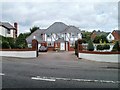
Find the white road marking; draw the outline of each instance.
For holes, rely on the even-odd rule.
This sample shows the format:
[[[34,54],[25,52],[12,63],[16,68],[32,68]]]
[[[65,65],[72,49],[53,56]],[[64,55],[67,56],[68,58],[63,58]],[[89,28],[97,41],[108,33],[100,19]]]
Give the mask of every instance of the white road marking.
[[[37,80],[50,81],[55,81],[57,80],[53,78],[43,77],[38,76],[36,77],[31,77],[31,79]]]
[[[115,81],[101,80],[96,80],[82,79],[76,79],[64,78],[50,77],[44,77],[38,76],[36,77],[31,77],[31,79],[38,80],[50,81],[63,80],[68,81],[72,81],[85,82],[93,82],[106,83],[120,83],[120,81]]]
[[[0,73],[0,76],[6,75],[4,73]]]

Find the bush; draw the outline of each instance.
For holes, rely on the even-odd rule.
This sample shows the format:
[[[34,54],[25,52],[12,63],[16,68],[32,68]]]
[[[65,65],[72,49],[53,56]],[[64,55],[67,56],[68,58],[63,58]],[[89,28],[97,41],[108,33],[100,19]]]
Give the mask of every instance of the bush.
[[[97,47],[97,50],[106,50],[110,49],[110,45],[105,45],[107,44],[103,45],[97,45],[96,49]]]
[[[97,45],[97,50],[104,50],[104,49],[103,45]]]
[[[5,41],[3,41],[2,44],[2,48],[5,49],[9,49],[10,47],[9,42]]]
[[[90,51],[93,51],[94,49],[93,42],[90,40],[89,40],[87,49]]]
[[[9,42],[10,48],[15,48],[15,39],[13,38],[7,37],[6,40],[7,41]]]
[[[106,50],[110,49],[110,45],[105,45],[102,47]]]
[[[116,41],[114,46],[113,47],[112,51],[120,51],[119,43],[120,42]]]

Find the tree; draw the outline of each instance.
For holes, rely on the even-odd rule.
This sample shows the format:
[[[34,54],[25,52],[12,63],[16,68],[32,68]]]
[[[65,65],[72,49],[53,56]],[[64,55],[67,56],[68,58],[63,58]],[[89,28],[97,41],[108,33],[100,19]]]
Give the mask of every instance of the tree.
[[[16,40],[15,45],[16,43],[16,48],[27,48],[27,43],[24,35],[21,33]]]
[[[106,35],[102,34],[100,37],[100,38],[102,41],[103,44],[105,42],[108,43],[108,39],[107,41]]]
[[[100,36],[96,36],[94,40],[92,41],[95,43],[99,43],[100,41]]]
[[[91,32],[83,32],[82,35],[83,43],[87,43],[90,39]]]
[[[90,51],[93,51],[94,49],[93,43],[91,39],[90,39],[88,43],[87,49]]]
[[[38,29],[40,28],[36,26],[35,26],[31,28],[30,29],[31,34],[32,33]]]
[[[116,41],[114,46],[113,47],[112,51],[120,51],[119,41]]]
[[[24,37],[26,38],[32,33],[29,32],[27,33],[23,33]]]

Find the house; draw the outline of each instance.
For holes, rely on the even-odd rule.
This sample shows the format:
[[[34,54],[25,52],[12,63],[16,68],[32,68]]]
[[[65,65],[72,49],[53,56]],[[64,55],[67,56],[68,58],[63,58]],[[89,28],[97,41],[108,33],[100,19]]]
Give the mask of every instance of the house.
[[[107,36],[108,34],[108,33],[98,30],[99,31],[94,30],[91,34],[91,38],[93,41],[96,37],[97,36],[103,35]]]
[[[120,41],[120,30],[113,30],[112,32],[108,34],[107,38],[109,42],[116,41]]]
[[[0,35],[1,35],[5,37],[9,37],[16,38],[17,36],[18,29],[16,28],[18,27],[16,22],[15,21],[14,25],[9,24],[11,23],[5,22],[0,22]]]
[[[53,50],[56,48],[60,48],[58,49],[68,51],[74,50],[75,41],[82,38],[82,35],[80,29],[76,28],[78,27],[73,26],[69,26],[61,22],[56,22],[54,23],[46,29],[39,29],[34,32],[28,37],[26,39],[29,44],[30,45],[33,38],[33,37],[37,39],[39,44],[39,46],[44,43],[44,45],[48,46],[48,49]]]

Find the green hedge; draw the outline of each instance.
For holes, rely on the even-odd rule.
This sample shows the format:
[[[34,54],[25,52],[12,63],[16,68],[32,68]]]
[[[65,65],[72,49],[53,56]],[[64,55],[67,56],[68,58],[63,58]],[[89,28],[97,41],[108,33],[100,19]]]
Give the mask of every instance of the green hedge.
[[[110,49],[110,45],[97,45],[96,49],[99,50],[109,50]]]
[[[5,41],[3,41],[2,44],[2,48],[5,49],[9,49],[10,47],[9,42]]]
[[[8,48],[6,49],[11,48],[27,48],[27,43],[24,35],[22,34],[21,34],[15,39],[10,37],[6,37],[0,36],[0,48]]]

